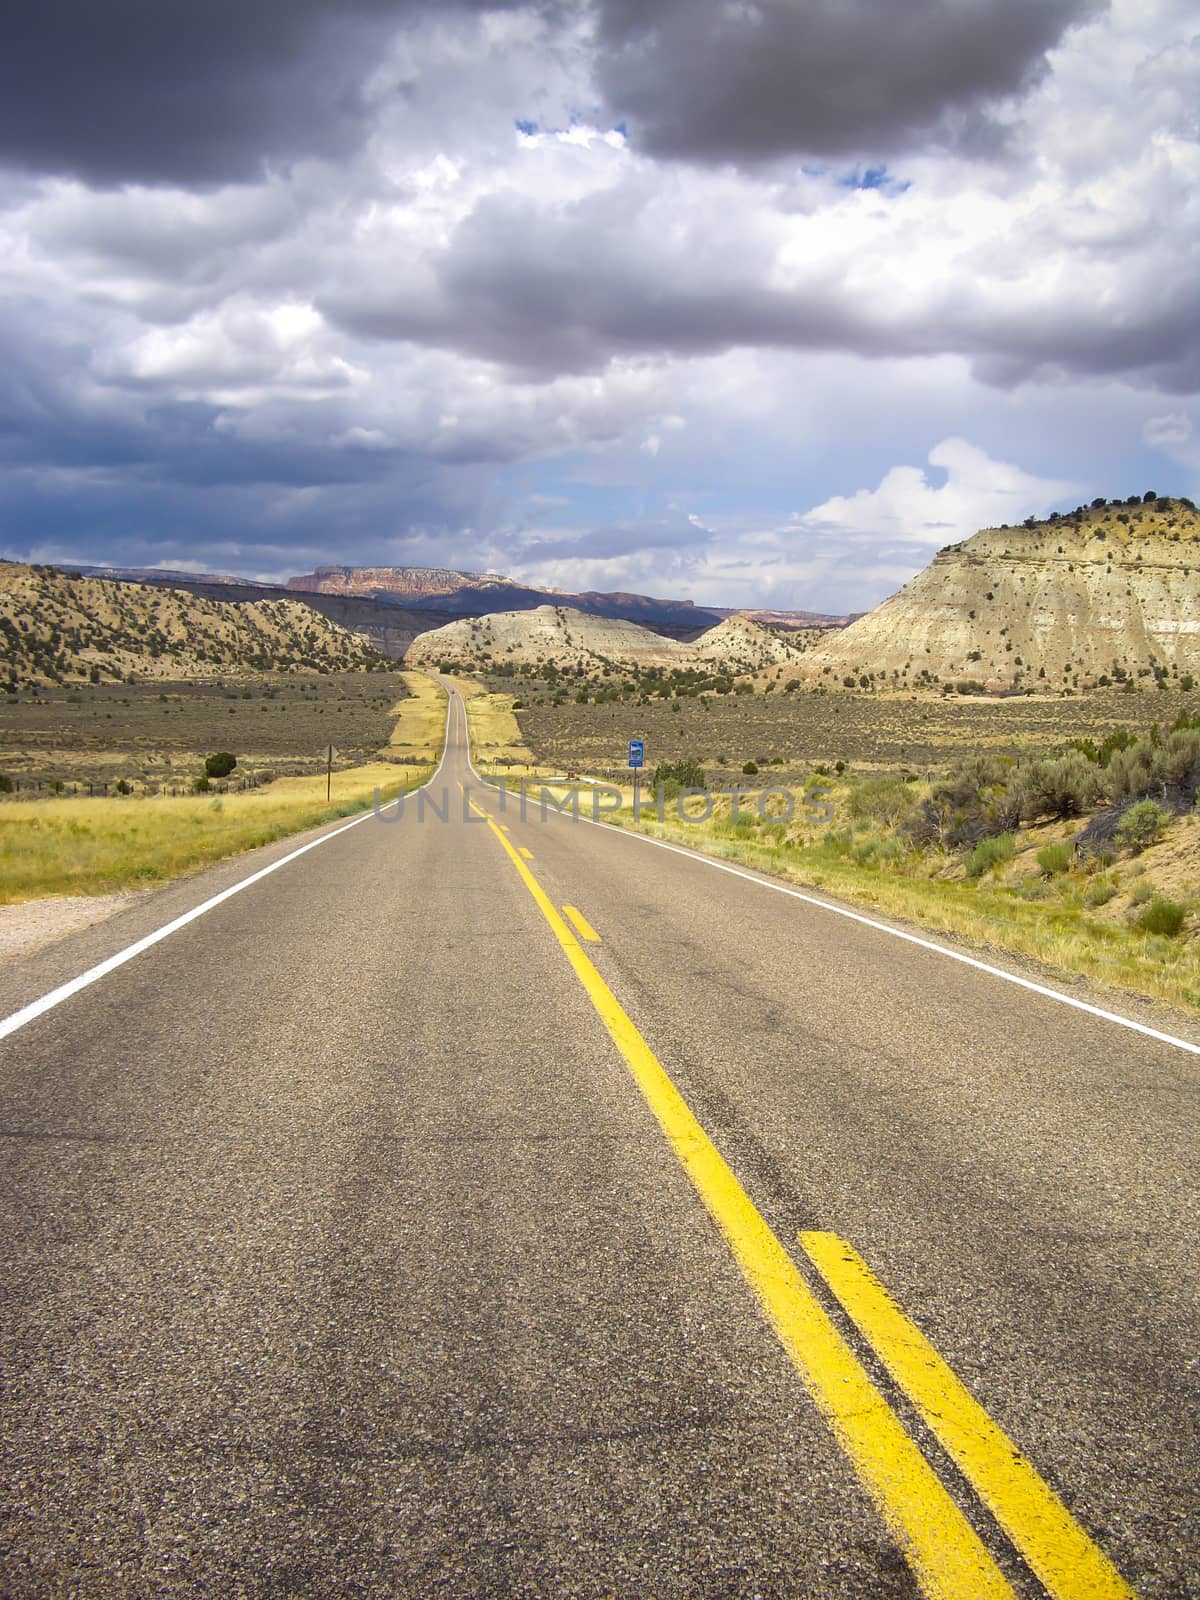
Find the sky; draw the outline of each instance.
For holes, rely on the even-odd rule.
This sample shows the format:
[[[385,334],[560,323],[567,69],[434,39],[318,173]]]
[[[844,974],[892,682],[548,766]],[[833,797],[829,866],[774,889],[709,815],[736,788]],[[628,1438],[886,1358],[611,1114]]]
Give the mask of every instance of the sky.
[[[1200,26],[1193,0],[534,0],[253,0],[8,0],[0,76],[0,553],[18,559],[180,567],[276,580],[323,563],[455,566],[568,589],[622,589],[730,606],[863,611],[899,587],[947,542],[1100,495],[1200,493]]]

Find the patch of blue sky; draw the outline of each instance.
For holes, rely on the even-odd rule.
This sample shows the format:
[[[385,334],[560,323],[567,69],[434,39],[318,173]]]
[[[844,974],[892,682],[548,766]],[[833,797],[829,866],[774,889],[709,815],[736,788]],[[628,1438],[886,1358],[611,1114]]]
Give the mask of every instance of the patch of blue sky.
[[[840,174],[837,178],[838,185],[846,188],[879,190],[890,194],[901,194],[911,187],[910,181],[894,178],[885,165],[878,167],[864,167],[858,166],[848,172]]]

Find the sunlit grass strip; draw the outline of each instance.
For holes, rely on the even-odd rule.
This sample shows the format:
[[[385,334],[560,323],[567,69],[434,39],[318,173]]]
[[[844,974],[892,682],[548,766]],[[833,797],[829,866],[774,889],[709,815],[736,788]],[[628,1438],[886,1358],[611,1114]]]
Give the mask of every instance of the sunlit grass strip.
[[[83,798],[6,802],[0,809],[0,905],[56,895],[95,895],[166,881],[232,856],[370,807],[377,788],[384,799],[427,781],[439,758],[444,734],[447,698],[442,688],[422,673],[404,674],[410,693],[394,707],[397,723],[387,752],[390,758],[334,772],[327,801],[325,773],[285,778],[246,792],[172,797]]]
[[[397,719],[387,746],[388,756],[420,766],[434,766],[439,758],[444,735],[448,698],[444,688],[428,675],[417,671],[406,671],[400,675],[409,693],[391,708],[390,714]]]
[[[373,763],[333,774],[331,801],[326,803],[324,775],[281,780],[257,790],[214,796],[73,799],[6,803],[0,810],[0,903],[5,904],[49,896],[103,894],[162,882],[235,855],[370,807],[376,786],[386,799],[427,779],[433,766],[413,769],[405,782],[394,763]]]
[[[534,755],[525,743],[513,708],[514,696],[487,692],[483,685],[468,679],[459,679],[455,682],[466,704],[472,758],[481,772],[490,775],[498,769],[503,774],[511,764],[523,772],[538,770]]]

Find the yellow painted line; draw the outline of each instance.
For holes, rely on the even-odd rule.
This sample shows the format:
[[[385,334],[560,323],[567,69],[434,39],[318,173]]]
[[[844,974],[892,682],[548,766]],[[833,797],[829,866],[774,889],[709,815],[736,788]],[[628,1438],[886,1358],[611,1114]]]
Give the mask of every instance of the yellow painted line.
[[[519,852],[522,858],[529,860],[533,859],[533,852],[529,849],[525,847],[520,847]]]
[[[873,1500],[929,1600],[1013,1600],[1014,1592],[963,1514],[866,1373],[630,1019],[513,845],[490,818],[489,826],[506,851],[561,946],[687,1174],[724,1237],[738,1265],[809,1392]]]
[[[1005,1531],[1055,1600],[1130,1600],[1134,1592],[1014,1444],[973,1397],[850,1244],[831,1232],[801,1232],[801,1243],[845,1310]]]
[[[579,909],[571,905],[564,905],[561,909],[572,925],[577,935],[586,942],[601,943],[601,938]]]

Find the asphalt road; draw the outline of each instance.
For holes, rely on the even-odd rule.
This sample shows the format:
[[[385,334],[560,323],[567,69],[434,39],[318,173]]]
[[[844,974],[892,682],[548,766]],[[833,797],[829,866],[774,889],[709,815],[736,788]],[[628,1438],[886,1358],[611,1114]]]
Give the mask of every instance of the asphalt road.
[[[880,1597],[1002,1592],[956,1579],[939,1591],[896,1528],[928,1507],[883,1502],[771,1299],[789,1273],[827,1314],[1012,1595],[1101,1593],[1084,1562],[1042,1583],[961,1467],[844,1311],[798,1235],[833,1234],[853,1247],[1015,1448],[1097,1561],[1146,1597],[1200,1596],[1196,1095],[1200,1056],[618,831],[506,806],[470,772],[457,704],[432,807],[361,821],[292,860],[294,839],[162,891],[121,916],[0,970],[0,1015],[13,1013],[263,867],[284,864],[12,1031],[0,1044],[2,1597],[310,1596]],[[781,1247],[787,1259],[755,1286],[752,1251]]]

